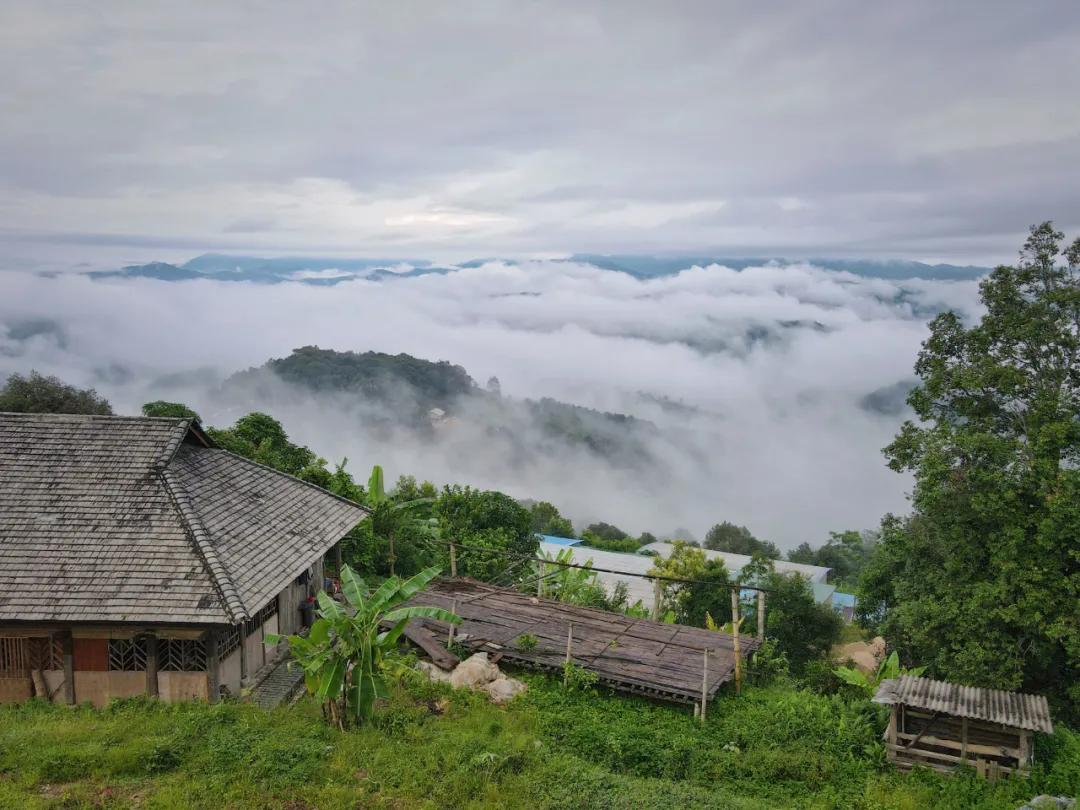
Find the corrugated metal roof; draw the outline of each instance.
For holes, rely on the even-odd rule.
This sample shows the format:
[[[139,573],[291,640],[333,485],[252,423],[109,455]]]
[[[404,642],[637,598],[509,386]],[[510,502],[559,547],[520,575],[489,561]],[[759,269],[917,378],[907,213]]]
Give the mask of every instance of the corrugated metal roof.
[[[882,682],[873,701],[888,705],[903,705],[955,716],[981,720],[1051,734],[1053,729],[1046,698],[1041,696],[991,689],[964,686],[947,682],[904,675]]]
[[[581,543],[581,539],[539,534],[537,536],[543,542],[555,545],[564,546],[573,546]]]

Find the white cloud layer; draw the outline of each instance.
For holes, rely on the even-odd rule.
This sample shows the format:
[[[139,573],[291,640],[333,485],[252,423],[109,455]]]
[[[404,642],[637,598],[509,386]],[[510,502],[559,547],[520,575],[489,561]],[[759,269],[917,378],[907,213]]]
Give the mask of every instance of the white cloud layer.
[[[465,413],[457,433],[432,444],[377,436],[363,429],[358,403],[335,399],[275,406],[291,434],[332,460],[348,455],[354,473],[381,462],[393,473],[498,487],[519,496],[551,499],[578,520],[606,519],[632,530],[663,532],[685,525],[700,533],[715,521],[733,520],[789,548],[802,541],[822,542],[830,529],[873,527],[885,512],[905,509],[906,479],[886,470],[879,450],[896,432],[901,416],[876,413],[859,405],[865,395],[909,378],[931,312],[951,307],[971,317],[978,309],[974,282],[894,281],[861,278],[804,265],[755,267],[741,272],[714,266],[647,281],[585,265],[532,260],[518,265],[495,263],[442,275],[345,282],[329,287],[292,283],[261,285],[207,281],[93,280],[76,274],[48,278],[21,272],[0,273],[0,374],[35,369],[100,389],[120,411],[135,412],[142,402],[163,396],[185,398],[213,424],[229,424],[241,411],[222,411],[212,392],[212,381],[308,344],[342,350],[400,352],[462,364],[480,384],[495,374],[505,396],[555,399],[649,418],[660,428],[649,449],[661,462],[653,473],[627,472],[583,452],[531,458],[511,465],[504,447],[478,428],[479,413]],[[692,414],[672,414],[649,399],[661,396],[697,409]]]

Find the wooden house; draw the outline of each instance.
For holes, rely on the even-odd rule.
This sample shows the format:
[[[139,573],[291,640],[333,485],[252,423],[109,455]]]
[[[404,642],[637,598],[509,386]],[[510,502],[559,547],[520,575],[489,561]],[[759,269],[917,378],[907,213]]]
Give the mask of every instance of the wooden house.
[[[886,734],[887,758],[903,769],[918,765],[948,772],[963,763],[975,768],[980,775],[991,778],[1010,773],[1027,774],[1032,760],[1032,737],[1034,732],[1053,733],[1048,705],[1045,697],[983,688],[968,687],[946,682],[904,675],[881,683],[873,701],[889,706],[891,714]]]
[[[302,625],[302,606],[323,582],[323,556],[368,513],[361,507],[310,484],[217,448],[196,423],[187,419],[0,413],[0,702],[20,701],[35,695],[55,702],[104,704],[111,698],[147,694],[167,700],[198,698],[214,701],[223,693],[237,694],[277,658],[278,648],[264,643],[266,634],[296,632]]]

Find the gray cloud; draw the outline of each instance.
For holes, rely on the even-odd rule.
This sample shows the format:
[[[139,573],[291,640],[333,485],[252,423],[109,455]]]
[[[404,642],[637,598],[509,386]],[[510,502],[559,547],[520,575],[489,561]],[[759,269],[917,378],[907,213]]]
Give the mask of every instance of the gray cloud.
[[[9,232],[183,246],[226,232],[240,249],[492,255],[498,253],[658,250],[937,257],[990,262],[1009,258],[1028,223],[1051,216],[1067,227],[1080,225],[1080,109],[1070,100],[1080,93],[1080,12],[1074,2],[851,3],[684,3],[673,9],[647,3],[606,4],[466,2],[449,5],[324,2],[317,13],[297,5],[108,3],[84,7],[26,1],[5,3],[0,13],[1,50],[0,214]]]

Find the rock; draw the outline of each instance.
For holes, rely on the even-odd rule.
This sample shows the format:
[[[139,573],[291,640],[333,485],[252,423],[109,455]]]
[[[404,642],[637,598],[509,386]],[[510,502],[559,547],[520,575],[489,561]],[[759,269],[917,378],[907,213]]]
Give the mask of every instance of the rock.
[[[459,664],[450,675],[449,681],[454,688],[468,687],[473,688],[482,687],[500,677],[500,671],[498,667],[489,661],[486,653],[481,652],[474,654]]]
[[[516,679],[506,677],[501,675],[501,676],[487,684],[484,689],[489,695],[492,701],[497,704],[507,703],[519,694],[523,692],[527,689],[527,685],[523,682]]]
[[[446,682],[450,681],[451,673],[442,669],[431,662],[427,661],[419,661],[416,668],[427,675],[432,682]]]
[[[872,674],[876,671],[881,662],[885,658],[886,644],[885,639],[879,636],[868,642],[854,642],[834,648],[833,653],[834,659],[841,663],[849,661],[853,663],[856,668],[866,674]]]
[[[1077,803],[1077,799],[1062,796],[1039,795],[1017,810],[1075,810]]]

